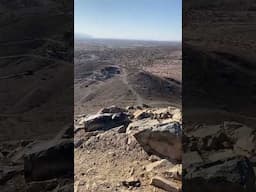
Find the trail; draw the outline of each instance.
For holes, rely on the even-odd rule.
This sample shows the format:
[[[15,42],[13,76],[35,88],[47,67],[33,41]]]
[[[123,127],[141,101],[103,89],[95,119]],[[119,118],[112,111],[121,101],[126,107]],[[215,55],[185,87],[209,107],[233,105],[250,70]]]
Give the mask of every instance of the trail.
[[[122,74],[121,78],[124,84],[126,84],[126,85],[128,88],[136,98],[136,105],[142,105],[143,103],[143,99],[132,86],[129,82],[128,79],[128,74],[125,68],[123,68],[123,76]]]

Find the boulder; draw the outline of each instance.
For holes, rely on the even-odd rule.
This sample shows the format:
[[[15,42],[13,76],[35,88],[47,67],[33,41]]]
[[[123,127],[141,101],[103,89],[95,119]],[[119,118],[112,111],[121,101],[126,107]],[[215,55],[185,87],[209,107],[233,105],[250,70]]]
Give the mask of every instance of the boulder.
[[[34,146],[30,151],[25,154],[24,161],[24,173],[26,181],[39,181],[56,178],[61,177],[69,177],[73,175],[74,163],[73,164],[74,158],[74,145],[73,140],[61,140],[59,141],[53,141],[39,144]]]
[[[127,112],[127,110],[122,108],[117,107],[117,106],[114,105],[112,106],[101,109],[98,113],[98,114],[111,113],[123,113]]]
[[[97,115],[90,116],[84,120],[84,128],[86,132],[101,130],[107,130],[123,125],[127,126],[129,122],[129,119],[127,114],[125,113],[113,113],[115,114],[109,113],[106,113],[102,114],[95,114]]]
[[[130,135],[133,135],[138,132],[142,131],[151,127],[153,127],[159,125],[159,121],[155,119],[141,119],[143,120],[138,120],[131,122],[128,126],[126,130],[126,133]]]
[[[175,122],[176,123],[172,123],[154,126],[155,127],[149,127],[142,130],[139,130],[133,134],[137,141],[147,153],[151,155],[152,154],[159,156],[159,157],[168,159],[172,161],[181,161],[182,149],[181,137],[182,133],[182,129],[180,124]]]

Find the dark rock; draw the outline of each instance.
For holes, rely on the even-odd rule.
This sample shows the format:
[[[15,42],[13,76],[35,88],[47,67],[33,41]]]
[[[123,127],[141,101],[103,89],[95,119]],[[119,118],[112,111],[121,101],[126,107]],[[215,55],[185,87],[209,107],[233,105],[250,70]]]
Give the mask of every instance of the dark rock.
[[[150,106],[146,104],[142,104],[142,107],[145,108],[150,108]]]
[[[58,134],[55,138],[57,140],[66,139],[70,139],[74,138],[75,129],[73,125],[69,125],[69,126],[63,128]]]
[[[53,191],[58,185],[58,180],[56,179],[51,179],[53,180],[37,181],[31,182],[29,183],[27,188],[27,192],[38,192]]]
[[[109,129],[123,125],[127,126],[129,122],[129,119],[127,114],[125,113],[113,113],[115,114],[109,113],[105,113],[103,114],[99,114],[92,116],[88,117],[84,122],[84,125],[85,131],[89,131],[104,130],[109,130]]]
[[[84,142],[85,140],[82,138],[74,142],[74,147],[77,148],[81,146]]]
[[[127,105],[126,110],[133,110],[134,108],[134,106],[128,106]]]
[[[100,114],[109,113],[124,113],[127,111],[125,109],[114,106],[112,106],[105,108],[101,109],[98,113]]]
[[[24,166],[1,166],[0,173],[0,185],[4,184],[6,182],[16,175],[20,174],[22,173],[24,168],[22,167]]]
[[[184,177],[183,181],[184,191],[191,191],[200,192],[198,191],[216,192],[214,191],[223,192],[231,191],[234,192],[238,191],[241,192],[245,191],[251,192],[255,191],[254,185],[255,181],[255,177],[254,173],[253,168],[250,163],[249,160],[243,157],[235,157],[237,158],[228,159],[209,163],[205,163],[191,167],[184,172]]]
[[[141,183],[139,179],[129,178],[131,179],[129,179],[126,181],[122,181],[122,185],[128,188],[133,187],[140,187],[141,185]]]
[[[74,130],[74,134],[78,133],[79,131],[84,130],[84,126],[78,126],[80,127],[75,127]]]
[[[116,131],[119,133],[125,133],[126,131],[126,129],[127,127],[123,125],[121,126],[116,128]]]
[[[65,130],[62,136],[62,139],[69,139],[74,137],[74,126],[72,126],[74,125],[70,126],[67,128]]]
[[[24,165],[25,177],[26,181],[40,181],[54,178],[59,177],[69,177],[73,175],[74,147],[73,140],[64,140],[60,141],[53,141],[34,146],[29,152],[25,154],[24,161]]]

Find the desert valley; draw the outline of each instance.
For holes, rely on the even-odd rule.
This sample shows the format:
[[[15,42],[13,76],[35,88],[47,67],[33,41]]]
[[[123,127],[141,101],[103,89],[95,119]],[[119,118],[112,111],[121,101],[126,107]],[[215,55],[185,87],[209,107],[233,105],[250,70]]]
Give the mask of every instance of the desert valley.
[[[168,191],[173,190],[178,192],[181,188],[181,135],[182,131],[181,120],[181,67],[182,63],[181,56],[181,44],[176,42],[167,42],[91,39],[76,41],[75,46],[75,151],[75,188],[76,192],[113,191]]]

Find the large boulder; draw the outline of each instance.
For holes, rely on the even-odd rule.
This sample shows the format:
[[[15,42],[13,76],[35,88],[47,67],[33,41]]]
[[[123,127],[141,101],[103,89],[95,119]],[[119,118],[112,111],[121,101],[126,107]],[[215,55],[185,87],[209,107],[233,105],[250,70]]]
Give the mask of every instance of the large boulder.
[[[168,159],[172,161],[176,161],[180,162],[181,161],[182,149],[182,145],[181,140],[182,130],[181,126],[178,122],[174,122],[174,123],[165,124],[161,124],[156,126],[150,127],[140,130],[139,130],[132,135],[135,137],[138,142],[147,153],[156,155],[162,158],[164,158]]]
[[[40,145],[35,145],[30,151],[25,154],[24,161],[24,173],[26,181],[39,181],[56,178],[65,177],[69,178],[73,176],[74,154],[74,147],[73,140],[69,140],[65,139],[67,140],[62,140],[58,141],[54,140],[49,142],[43,143],[38,144]]]
[[[98,114],[90,116],[84,120],[84,128],[86,132],[101,130],[109,130],[109,129],[123,125],[127,126],[129,122],[129,119],[127,114],[122,112],[120,113],[108,113]]]
[[[114,105],[109,107],[103,108],[98,112],[99,114],[110,113],[123,113],[127,112],[127,110],[116,106]]]

